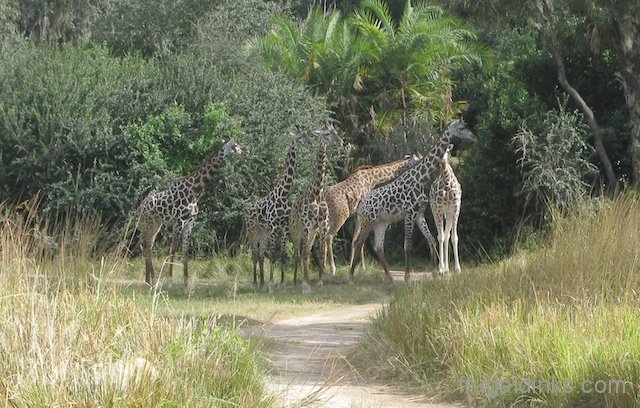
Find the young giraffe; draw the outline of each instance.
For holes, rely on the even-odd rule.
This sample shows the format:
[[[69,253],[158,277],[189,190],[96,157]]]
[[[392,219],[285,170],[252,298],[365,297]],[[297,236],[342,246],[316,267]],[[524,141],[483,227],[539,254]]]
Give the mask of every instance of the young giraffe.
[[[145,259],[145,280],[147,284],[152,285],[156,283],[152,259],[152,248],[156,237],[162,226],[166,224],[172,228],[172,236],[170,247],[168,278],[168,286],[172,287],[172,272],[173,260],[178,242],[181,242],[183,257],[184,286],[188,286],[188,248],[190,235],[195,222],[195,217],[198,212],[198,206],[197,201],[199,192],[210,182],[220,167],[225,157],[232,154],[244,154],[248,149],[232,139],[225,143],[198,169],[176,181],[169,189],[160,192],[152,191],[141,202],[138,209],[138,227],[142,233],[143,247],[143,252]]]
[[[288,227],[291,210],[290,197],[291,188],[293,183],[298,148],[302,145],[310,145],[312,136],[323,136],[327,134],[327,130],[319,130],[314,132],[302,131],[292,135],[295,139],[288,153],[282,173],[272,190],[264,197],[255,202],[248,210],[246,214],[246,228],[249,243],[251,247],[253,267],[254,287],[257,287],[257,267],[259,267],[260,277],[260,290],[264,284],[264,258],[267,251],[270,262],[270,277],[268,287],[269,294],[273,292],[273,278],[275,263],[279,254],[281,262],[281,284],[283,284],[287,258],[286,253],[286,246],[289,236]]]
[[[308,275],[311,251],[316,235],[320,232],[321,240],[328,229],[328,210],[326,201],[324,200],[323,189],[324,177],[327,163],[326,146],[324,142],[318,151],[317,162],[314,177],[306,191],[299,195],[292,209],[290,220],[290,232],[294,250],[294,285],[297,285],[297,272],[301,257],[303,262],[303,278],[302,289],[303,293],[311,292]],[[334,131],[329,133],[327,142],[336,145],[343,143],[331,125],[328,129]],[[322,285],[322,277],[325,265],[321,257],[319,267],[319,285]]]
[[[439,254],[439,259],[438,274],[447,274],[449,271],[449,257],[448,252],[449,238],[450,236],[453,249],[454,261],[454,269],[457,274],[461,271],[458,255],[458,245],[457,224],[461,206],[462,189],[460,184],[457,179],[449,162],[448,157],[449,153],[454,145],[450,145],[440,163],[440,177],[432,184],[429,196],[429,201],[431,209],[436,225],[438,234]]]
[[[326,265],[328,253],[332,274],[336,275],[336,269],[332,246],[334,238],[346,221],[354,212],[362,198],[372,190],[375,186],[393,179],[397,177],[410,167],[417,163],[419,156],[413,155],[393,162],[375,166],[362,166],[358,168],[346,179],[328,188],[323,195],[328,207],[329,227],[321,246],[321,257]],[[362,255],[360,261],[364,261]]]
[[[361,201],[356,211],[357,217],[356,227],[352,242],[350,274],[349,279],[352,280],[355,267],[357,263],[356,255],[360,253],[364,242],[370,233],[374,230],[375,238],[374,248],[383,267],[388,280],[392,281],[388,265],[384,257],[384,240],[387,227],[392,223],[404,219],[405,282],[410,279],[413,224],[416,223],[424,236],[430,241],[430,245],[434,245],[434,241],[424,217],[424,211],[428,202],[426,190],[437,166],[437,160],[442,157],[453,138],[457,138],[475,141],[475,137],[466,127],[461,118],[451,122],[436,145],[431,150],[419,163],[388,184],[374,190]]]

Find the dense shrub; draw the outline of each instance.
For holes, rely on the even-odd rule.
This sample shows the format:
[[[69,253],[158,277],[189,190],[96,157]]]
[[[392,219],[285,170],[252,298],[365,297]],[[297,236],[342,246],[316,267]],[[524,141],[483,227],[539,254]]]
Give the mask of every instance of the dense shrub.
[[[61,49],[45,46],[36,47],[24,43],[13,56],[4,54],[0,60],[0,136],[2,140],[0,151],[0,196],[4,202],[14,203],[27,199],[40,192],[43,199],[43,210],[54,213],[63,210],[97,213],[112,221],[129,208],[128,200],[139,184],[159,171],[157,164],[146,158],[137,141],[128,139],[122,131],[123,126],[159,110],[166,102],[162,94],[156,91],[157,71],[152,65],[133,57],[113,59],[105,48],[82,49],[64,45]]]
[[[132,218],[138,202],[148,190],[168,187],[172,181],[196,168],[225,138],[236,137],[252,148],[252,154],[224,168],[217,181],[203,194],[198,226],[194,232],[198,249],[212,251],[218,235],[232,243],[241,236],[243,211],[247,203],[266,192],[277,175],[290,142],[288,134],[297,127],[317,127],[327,119],[324,100],[314,96],[286,77],[269,72],[241,52],[244,39],[233,35],[230,13],[245,14],[249,25],[269,17],[258,8],[252,16],[245,8],[238,7],[211,15],[211,24],[227,23],[226,40],[214,41],[204,33],[215,32],[214,26],[201,25],[192,43],[181,52],[150,60],[132,55],[117,58],[104,46],[35,46],[26,42],[19,44],[15,54],[0,55],[0,200],[15,204],[40,193],[42,210],[52,215],[62,212],[90,213],[119,228]],[[311,154],[301,156],[301,185],[310,172]],[[229,47],[218,47],[226,41]]]

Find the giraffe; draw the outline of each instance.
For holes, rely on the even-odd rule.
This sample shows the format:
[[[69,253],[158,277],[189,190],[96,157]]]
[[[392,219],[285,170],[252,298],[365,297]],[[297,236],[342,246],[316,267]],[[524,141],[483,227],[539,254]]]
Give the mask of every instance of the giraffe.
[[[318,151],[316,168],[313,180],[306,190],[297,199],[292,209],[289,226],[291,238],[294,249],[294,285],[297,285],[297,272],[301,257],[303,264],[303,280],[302,287],[303,293],[310,293],[310,288],[308,275],[311,251],[316,236],[319,231],[321,240],[328,229],[329,220],[327,204],[324,198],[323,189],[324,177],[327,163],[326,150],[326,143],[323,143]],[[337,135],[334,129],[330,127],[333,131],[326,142],[333,144],[341,144],[342,140]],[[322,280],[325,264],[321,257],[319,272],[319,285],[322,285]]]
[[[257,288],[257,268],[259,268],[260,276],[260,289],[264,284],[264,258],[267,251],[270,262],[270,275],[268,287],[268,292],[273,293],[273,276],[276,259],[279,254],[281,265],[281,284],[284,283],[284,275],[286,268],[286,246],[289,236],[289,218],[291,211],[290,195],[295,173],[295,168],[299,146],[307,146],[311,144],[312,137],[324,137],[330,132],[326,129],[311,132],[307,131],[300,131],[291,134],[294,140],[285,160],[285,165],[279,178],[271,191],[264,197],[255,202],[247,211],[245,218],[246,222],[247,237],[251,248],[253,267],[253,285]]]
[[[449,237],[453,248],[454,262],[454,269],[457,274],[461,271],[458,255],[458,246],[457,223],[461,206],[462,189],[460,184],[457,179],[449,162],[448,157],[450,150],[454,147],[450,144],[443,158],[440,162],[440,175],[436,181],[431,185],[429,197],[429,201],[432,213],[437,227],[439,250],[439,263],[437,273],[446,275],[449,271],[449,257],[448,253]]]
[[[321,246],[321,257],[326,265],[327,253],[331,266],[332,275],[337,274],[333,252],[333,239],[346,221],[353,213],[362,198],[372,190],[375,186],[393,179],[415,164],[421,156],[413,155],[393,162],[375,166],[360,166],[346,179],[330,187],[323,194],[328,207],[329,227]]]
[[[152,248],[157,235],[163,225],[169,226],[172,230],[172,236],[170,246],[168,277],[168,286],[172,287],[172,272],[173,260],[178,242],[181,242],[183,257],[183,269],[185,286],[189,285],[188,272],[188,248],[190,235],[198,212],[198,206],[197,202],[199,193],[212,179],[220,167],[225,157],[234,154],[244,154],[249,150],[245,147],[232,139],[225,143],[205,161],[203,165],[191,173],[177,180],[169,189],[161,191],[152,191],[141,202],[138,208],[138,227],[142,233],[143,247],[143,252],[145,259],[145,280],[147,284],[152,285],[156,283],[152,259]]]
[[[387,227],[392,223],[404,219],[405,282],[410,280],[412,235],[414,222],[431,245],[435,245],[434,239],[430,232],[424,216],[424,211],[428,202],[426,190],[429,185],[429,181],[436,169],[438,159],[443,157],[446,149],[454,138],[475,141],[475,137],[467,127],[460,117],[450,123],[438,142],[420,162],[388,184],[375,189],[360,202],[356,211],[357,217],[356,226],[352,242],[351,256],[352,262],[348,279],[352,281],[356,262],[355,255],[360,253],[365,240],[373,230],[375,238],[374,248],[383,267],[388,280],[393,282],[384,255],[384,240]]]

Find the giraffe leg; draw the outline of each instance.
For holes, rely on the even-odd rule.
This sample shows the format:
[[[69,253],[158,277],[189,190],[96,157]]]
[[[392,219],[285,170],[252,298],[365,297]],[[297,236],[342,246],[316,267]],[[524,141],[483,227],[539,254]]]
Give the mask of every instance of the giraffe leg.
[[[303,239],[302,258],[304,263],[303,266],[303,274],[302,293],[311,293],[311,288],[309,283],[309,279],[310,257],[312,248],[315,237],[315,233],[311,231],[306,230],[303,235]]]
[[[438,252],[438,268],[437,270],[438,274],[445,274],[444,255],[444,247],[445,239],[444,235],[443,215],[438,211],[434,212],[434,217],[436,225],[437,231],[439,249]]]
[[[384,255],[384,246],[385,236],[388,225],[385,221],[374,226],[374,248],[379,258],[379,260],[383,267],[386,277],[389,282],[393,282],[392,276],[391,276],[389,268]]]
[[[427,240],[431,258],[434,262],[434,267],[437,260],[437,245],[436,241],[432,235],[424,216],[424,211],[420,210],[416,218],[416,223],[419,229],[422,234]],[[435,220],[435,214],[434,217]]]
[[[194,223],[193,219],[190,219],[185,225],[183,229],[182,236],[182,242],[181,242],[183,261],[183,273],[184,285],[188,288],[190,284],[189,277],[188,269],[189,255],[189,243]]]
[[[266,250],[266,244],[262,238],[259,242],[258,262],[259,266],[260,280],[259,289],[262,290],[264,286],[264,262]]]
[[[283,287],[284,285],[288,258],[287,251],[287,246],[289,239],[289,229],[285,226],[283,229],[281,237],[279,250],[280,250],[281,273],[280,286]]]
[[[454,261],[454,269],[455,273],[460,273],[461,269],[459,261],[458,250],[458,239],[457,226],[459,214],[459,208],[453,215],[452,223],[451,244],[452,242]]]
[[[359,254],[362,259],[363,255],[363,250],[364,242],[368,236],[371,231],[369,223],[364,229],[362,225],[363,223],[362,219],[359,215],[356,221],[356,225],[352,239],[351,251],[350,258],[350,265],[348,279],[349,283],[352,283],[353,278],[356,266],[359,260],[356,254]]]
[[[155,276],[152,259],[152,250],[157,234],[162,226],[152,225],[145,225],[140,229],[142,230],[143,244],[143,253],[145,260],[145,280],[148,285],[153,286],[156,284]]]
[[[172,272],[177,243],[180,238],[174,234],[170,239],[169,252],[168,263],[167,261],[168,274],[167,287],[171,289],[173,284],[172,279]]]
[[[321,257],[324,265],[327,265],[327,261],[331,264],[332,274],[335,276],[336,269],[335,268],[335,262],[333,258],[333,252],[332,248],[334,235],[332,233],[330,225],[327,224],[327,229],[325,233],[321,235],[320,243]]]
[[[295,231],[292,235],[293,251],[293,279],[294,287],[297,287],[297,277],[298,269],[300,261],[300,238]]]
[[[364,244],[364,239],[359,245],[358,243],[359,239],[362,234],[362,221],[359,216],[356,221],[356,225],[354,231],[352,239],[351,251],[350,256],[350,272],[349,274],[352,278],[355,268],[355,264],[359,261],[356,256],[356,252],[360,254],[360,258],[363,258],[364,254],[363,248]]]
[[[413,224],[414,221],[410,215],[406,215],[404,221],[404,228],[405,232],[404,239],[405,266],[405,273],[404,278],[407,283],[410,281],[410,276],[412,269],[412,250]]]
[[[447,212],[445,215],[445,221],[444,236],[443,243],[444,251],[443,255],[444,261],[444,271],[447,275],[449,272],[449,243],[451,235],[452,223],[452,218],[451,214]]]
[[[279,256],[278,247],[279,241],[278,230],[275,228],[271,228],[269,236],[269,256],[270,262],[269,269],[269,280],[267,288],[269,294],[274,292],[273,281],[275,265],[278,254]]]
[[[323,286],[323,276],[325,272],[326,263],[327,259],[327,249],[324,243],[328,235],[330,226],[329,221],[328,208],[326,202],[321,206],[321,213],[319,217],[318,226],[318,233],[320,246],[322,252],[319,258],[319,273],[318,286]],[[315,236],[311,243],[312,247],[315,240]]]
[[[254,290],[257,289],[257,276],[258,254],[258,247],[256,242],[251,242],[251,255],[252,259],[253,279],[253,286]]]
[[[332,238],[327,234],[319,241],[320,243],[321,253],[320,260],[322,264],[322,269],[320,272],[318,284],[321,285],[323,284],[323,277],[324,271],[326,267],[328,259],[330,259],[330,263],[332,266],[332,268],[335,267],[333,260],[333,255],[331,247],[333,238]],[[332,270],[332,273],[335,277],[335,270]]]

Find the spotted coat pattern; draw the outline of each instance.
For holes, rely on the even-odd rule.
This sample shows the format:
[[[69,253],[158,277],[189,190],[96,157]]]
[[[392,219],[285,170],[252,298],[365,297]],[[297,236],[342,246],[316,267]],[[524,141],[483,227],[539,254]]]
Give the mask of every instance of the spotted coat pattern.
[[[152,260],[152,249],[157,235],[163,225],[167,225],[172,231],[168,269],[168,285],[172,286],[172,264],[178,243],[181,243],[183,255],[183,268],[185,285],[189,285],[188,274],[188,250],[189,240],[198,210],[198,196],[201,190],[211,181],[221,165],[225,157],[232,154],[241,154],[247,152],[247,148],[232,139],[225,143],[199,168],[190,174],[179,179],[167,190],[151,192],[143,199],[138,208],[138,228],[142,234],[143,254],[145,258],[145,281],[150,285],[154,285],[156,281]]]
[[[328,227],[328,208],[323,196],[323,189],[324,177],[327,165],[326,146],[322,145],[318,151],[317,162],[313,179],[307,190],[298,196],[292,209],[290,220],[290,236],[293,247],[294,285],[297,285],[297,271],[301,260],[303,264],[303,293],[310,293],[309,274],[310,255],[316,236],[324,237]],[[319,274],[319,284],[322,284],[322,277],[324,270],[324,264],[321,259]]]
[[[336,272],[335,260],[333,253],[333,240],[346,221],[355,211],[362,198],[378,185],[391,180],[397,177],[409,168],[417,163],[420,157],[415,154],[393,162],[375,166],[362,166],[358,168],[346,179],[328,188],[323,195],[328,207],[329,226],[321,247],[322,258],[326,264],[327,254],[331,265],[331,271],[334,276]]]
[[[287,155],[282,173],[271,191],[264,197],[255,202],[248,210],[245,217],[246,223],[247,237],[251,248],[253,267],[253,279],[254,287],[257,287],[258,267],[260,278],[260,289],[264,284],[264,262],[265,254],[270,258],[270,271],[269,290],[272,291],[273,277],[275,262],[279,257],[281,262],[281,283],[283,283],[286,266],[286,244],[288,240],[288,226],[291,209],[290,197],[291,189],[294,180],[297,157],[299,146],[310,144],[310,132],[302,131],[294,135],[294,141]]]
[[[374,232],[374,248],[383,267],[388,280],[392,281],[388,265],[384,257],[384,241],[387,228],[390,224],[402,220],[404,221],[405,280],[410,281],[412,239],[414,222],[428,241],[432,252],[435,247],[435,241],[430,232],[424,216],[424,211],[428,203],[428,189],[430,185],[430,181],[437,169],[439,161],[454,138],[470,140],[476,139],[461,119],[457,119],[449,124],[440,139],[427,155],[421,159],[419,163],[388,184],[375,189],[360,202],[356,211],[357,217],[356,226],[352,242],[350,274],[349,279],[352,279],[357,260],[357,255],[361,254],[364,242],[370,233]]]
[[[458,241],[457,226],[461,205],[462,191],[461,186],[454,173],[448,159],[448,153],[452,146],[451,144],[440,163],[440,175],[432,185],[430,191],[429,198],[429,202],[437,229],[439,253],[438,274],[447,274],[449,271],[449,259],[448,248],[450,239],[452,244],[454,260],[454,269],[456,273],[461,271],[458,255]]]

